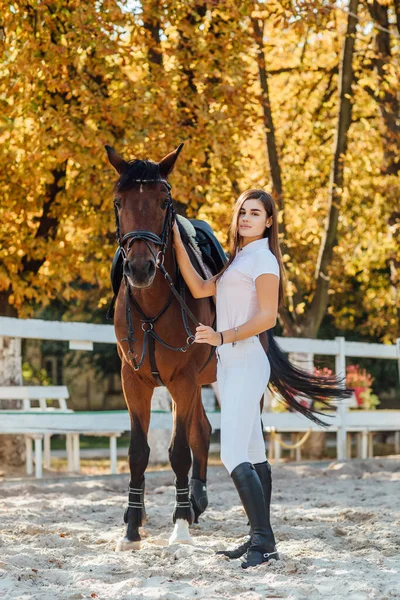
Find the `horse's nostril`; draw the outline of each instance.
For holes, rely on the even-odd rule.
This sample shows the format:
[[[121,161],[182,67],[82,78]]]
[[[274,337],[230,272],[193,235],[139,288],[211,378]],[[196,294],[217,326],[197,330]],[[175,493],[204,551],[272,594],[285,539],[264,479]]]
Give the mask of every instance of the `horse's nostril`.
[[[155,266],[153,261],[151,260],[149,260],[148,263],[148,273],[149,275],[153,275],[155,271]]]
[[[123,270],[126,276],[127,275],[131,275],[132,273],[131,263],[130,262],[126,260],[124,263]]]

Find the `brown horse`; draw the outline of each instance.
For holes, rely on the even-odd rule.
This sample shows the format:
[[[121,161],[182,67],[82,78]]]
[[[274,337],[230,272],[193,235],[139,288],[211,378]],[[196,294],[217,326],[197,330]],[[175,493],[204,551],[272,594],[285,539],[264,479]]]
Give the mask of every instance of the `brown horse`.
[[[116,218],[117,238],[123,259],[123,280],[116,298],[114,324],[121,363],[122,386],[131,421],[131,438],[129,452],[130,479],[128,505],[123,519],[127,525],[125,537],[118,543],[121,550],[136,549],[140,547],[139,527],[145,523],[144,491],[145,471],[148,464],[150,450],[147,439],[151,412],[151,401],[154,387],[165,384],[173,399],[173,430],[169,450],[170,463],[175,474],[176,502],[173,514],[174,529],[169,542],[192,543],[188,527],[205,509],[208,503],[206,485],[207,465],[211,428],[202,405],[201,385],[216,381],[216,360],[208,345],[193,343],[195,326],[189,326],[188,315],[204,324],[212,325],[215,318],[214,304],[207,298],[195,300],[187,289],[184,309],[173,293],[174,286],[184,292],[184,285],[179,275],[172,244],[172,227],[175,216],[168,179],[183,145],[157,163],[145,160],[126,161],[110,147],[106,146],[109,161],[120,176],[115,186],[114,206]],[[189,485],[189,473],[194,455],[192,474]]]

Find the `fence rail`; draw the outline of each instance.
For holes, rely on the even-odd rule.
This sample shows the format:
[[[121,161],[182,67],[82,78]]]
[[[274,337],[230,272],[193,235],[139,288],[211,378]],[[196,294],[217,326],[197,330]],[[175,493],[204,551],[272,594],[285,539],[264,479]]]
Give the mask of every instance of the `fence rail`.
[[[47,321],[35,319],[21,319],[0,317],[0,339],[5,336],[14,338],[68,341],[71,349],[93,350],[93,343],[116,343],[113,325],[102,325],[74,322]],[[356,357],[397,360],[400,374],[400,337],[394,345],[348,341],[339,336],[332,340],[323,340],[303,338],[285,338],[277,337],[278,342],[284,351],[335,356],[336,373],[344,377],[346,370],[346,357]],[[400,411],[376,411],[368,415],[368,422],[364,423],[367,411],[359,411],[355,414],[349,411],[346,402],[340,402],[335,416],[332,425],[337,432],[337,455],[339,460],[347,459],[347,432],[352,430],[356,427],[376,430],[377,423],[381,431],[398,429]],[[270,414],[270,422],[280,421],[284,431],[286,423],[290,422],[289,430],[304,431],[305,426],[314,428],[312,424],[300,415],[286,414],[281,417],[276,414]],[[263,413],[264,424],[268,427],[268,420]],[[77,418],[83,419],[83,413],[77,413]]]
[[[117,343],[113,325],[105,325],[76,322],[64,322],[33,319],[23,319],[4,317],[0,317],[0,336],[6,336],[16,338],[67,341],[71,343]],[[326,340],[303,338],[281,337],[276,338],[283,351],[327,355],[339,355],[343,352],[344,356],[400,360],[400,337],[394,345],[348,341],[341,337],[337,337],[332,340]]]

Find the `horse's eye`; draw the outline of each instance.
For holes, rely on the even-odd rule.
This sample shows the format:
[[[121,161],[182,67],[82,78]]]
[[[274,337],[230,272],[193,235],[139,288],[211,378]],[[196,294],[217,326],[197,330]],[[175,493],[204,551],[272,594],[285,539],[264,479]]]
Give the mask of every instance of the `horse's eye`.
[[[166,209],[168,205],[169,199],[167,199],[169,198],[165,199],[161,205],[162,210],[163,209]]]
[[[122,208],[121,207],[121,203],[119,199],[117,198],[115,198],[114,201],[114,206],[118,209]]]

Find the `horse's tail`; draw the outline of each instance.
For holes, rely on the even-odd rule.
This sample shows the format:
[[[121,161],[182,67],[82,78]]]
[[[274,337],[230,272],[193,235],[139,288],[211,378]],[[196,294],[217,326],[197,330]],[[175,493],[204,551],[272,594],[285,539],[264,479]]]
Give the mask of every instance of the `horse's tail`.
[[[345,387],[345,378],[334,375],[326,376],[319,376],[301,369],[291,363],[286,354],[280,347],[274,337],[272,330],[267,330],[267,344],[266,352],[270,363],[271,373],[268,385],[272,393],[277,393],[288,407],[302,414],[319,425],[326,427],[330,426],[315,415],[331,416],[311,408],[315,400],[323,405],[330,408],[329,400],[342,400],[350,397],[354,391]],[[304,404],[295,399],[297,395],[306,398]],[[307,400],[312,402],[307,406]]]

